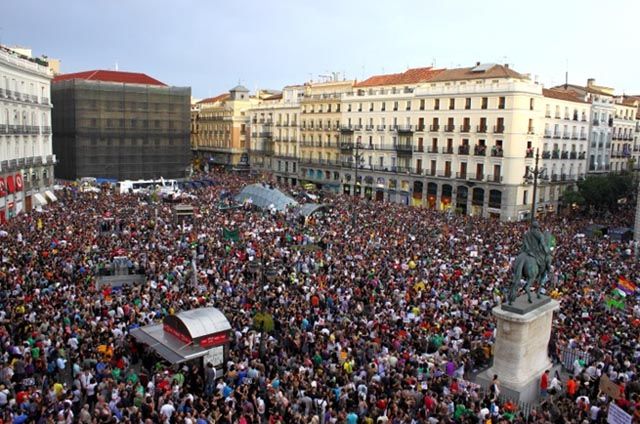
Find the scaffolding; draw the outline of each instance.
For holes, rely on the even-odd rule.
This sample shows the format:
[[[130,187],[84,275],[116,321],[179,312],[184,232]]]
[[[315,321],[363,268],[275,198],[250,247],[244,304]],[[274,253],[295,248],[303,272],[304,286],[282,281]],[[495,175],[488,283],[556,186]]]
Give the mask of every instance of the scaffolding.
[[[66,179],[76,179],[84,177],[108,178],[117,180],[134,179],[179,178],[185,176],[191,158],[190,145],[190,88],[156,86],[77,80],[60,81],[52,85],[52,102],[54,107],[52,116],[53,134],[53,149],[57,157],[56,176]]]

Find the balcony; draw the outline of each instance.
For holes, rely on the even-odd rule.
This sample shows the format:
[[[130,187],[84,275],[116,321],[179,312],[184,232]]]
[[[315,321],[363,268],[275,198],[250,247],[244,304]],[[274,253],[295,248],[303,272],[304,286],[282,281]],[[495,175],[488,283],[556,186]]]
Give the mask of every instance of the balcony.
[[[465,172],[460,172],[456,173],[456,178],[462,180],[467,180],[470,174],[468,174]]]
[[[452,174],[453,173],[449,170],[443,170],[445,171],[440,170],[439,172],[438,170],[437,176],[443,178],[451,178]]]
[[[595,119],[594,119],[592,123],[593,123],[593,126],[599,126],[600,124],[599,120]]]
[[[455,125],[449,124],[448,124],[444,126],[444,131],[447,132],[454,132],[455,130]]]
[[[553,136],[554,139],[559,139],[561,138],[561,134],[559,133],[554,133]]]
[[[458,154],[461,155],[468,155],[470,151],[470,146],[468,145],[460,145],[462,146],[458,146]]]
[[[496,125],[495,127],[494,125],[493,132],[499,134],[500,134],[504,133],[505,129],[505,127],[501,125]]]
[[[261,132],[257,135],[262,138],[272,138],[273,136],[273,132],[267,131],[269,132]]]
[[[418,125],[416,129],[417,132],[424,132],[425,130],[425,126],[423,125]]]
[[[346,153],[351,152],[354,148],[354,143],[352,142],[340,142],[340,151],[344,153]]]
[[[428,149],[428,153],[437,154],[439,151],[437,144],[436,146],[433,146],[433,145]]]
[[[475,145],[477,146],[474,146],[474,155],[477,156],[486,156],[486,146],[479,145]]]
[[[566,140],[570,139],[570,135],[568,133],[564,133],[562,137],[565,141]]]
[[[551,177],[551,181],[554,182],[558,181],[559,179],[559,178],[558,174],[552,174]]]
[[[396,151],[398,154],[407,155],[412,155],[413,151],[413,149],[412,145],[408,144],[397,144],[394,146]]]
[[[577,159],[577,152],[573,151],[571,153],[570,151],[569,158],[572,159]]]
[[[354,132],[354,128],[350,125],[342,125],[340,128],[341,133],[352,133]]]
[[[551,156],[552,159],[559,159],[560,155],[560,151],[558,150],[553,150]]]
[[[563,173],[564,174],[560,174],[560,180],[562,181],[566,181],[567,179],[567,174]]]
[[[525,158],[533,158],[534,156],[534,150],[531,148],[526,149]]]
[[[386,126],[384,125],[379,125],[376,127],[377,131],[385,131]]]
[[[413,126],[411,125],[399,125],[401,126],[397,126],[397,132],[400,133],[413,133]]]
[[[535,128],[533,127],[529,127],[527,133],[533,135],[531,134],[535,134]]]
[[[365,130],[368,131],[369,131],[369,132],[374,130],[374,126],[372,125],[367,125],[366,127],[365,125]]]
[[[503,150],[501,147],[494,146],[491,150],[491,156],[494,157],[503,157]]]
[[[552,132],[550,131],[545,131],[544,136],[544,138],[552,138]]]
[[[0,88],[0,97],[4,98],[5,96],[6,98],[5,89],[1,88]]]
[[[363,128],[364,127],[360,124],[357,124],[353,126],[354,130],[357,131],[361,131]]]
[[[482,173],[476,173],[474,174],[470,174],[469,179],[476,181],[483,181],[484,179],[484,174]]]
[[[436,124],[432,125],[430,125],[430,132],[438,132],[440,129],[440,125]]]
[[[447,146],[449,147],[443,147],[442,149],[442,153],[445,154],[453,154],[454,150],[452,146]]]
[[[487,126],[485,125],[481,125],[477,126],[477,131],[479,133],[487,133]]]
[[[460,128],[460,132],[463,133],[469,133],[470,131],[470,125],[461,125]]]
[[[571,137],[572,140],[578,140],[579,136],[576,134],[572,134]]]
[[[487,175],[486,181],[492,183],[502,183],[503,179],[503,176],[501,175]]]
[[[542,154],[542,159],[550,159],[551,157],[551,152],[549,151],[543,151]]]
[[[586,135],[582,134],[580,136],[580,140],[585,141],[583,140],[587,140],[587,139]]]
[[[8,133],[8,129],[7,125],[3,125],[5,124],[1,125],[0,126],[0,134],[6,134]]]
[[[569,157],[569,152],[567,151],[562,151],[561,154],[561,159],[568,159]]]
[[[390,125],[389,126],[389,131],[392,132],[396,132],[398,128],[398,125],[392,124]]]

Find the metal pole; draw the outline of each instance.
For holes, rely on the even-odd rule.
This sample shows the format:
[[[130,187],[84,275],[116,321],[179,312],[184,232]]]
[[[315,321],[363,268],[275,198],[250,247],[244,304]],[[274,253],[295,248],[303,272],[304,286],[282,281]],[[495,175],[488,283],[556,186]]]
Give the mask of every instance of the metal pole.
[[[355,147],[356,151],[354,160],[355,164],[355,171],[354,192],[354,196],[356,196],[356,190],[358,182],[359,149],[358,143],[356,143]],[[355,226],[356,224],[356,214],[355,201],[352,206],[352,225]]]
[[[533,223],[535,219],[536,206],[537,186],[538,176],[539,148],[536,148],[535,162],[535,166],[533,172],[532,172],[534,177],[533,192],[532,206],[531,213],[530,222]]]

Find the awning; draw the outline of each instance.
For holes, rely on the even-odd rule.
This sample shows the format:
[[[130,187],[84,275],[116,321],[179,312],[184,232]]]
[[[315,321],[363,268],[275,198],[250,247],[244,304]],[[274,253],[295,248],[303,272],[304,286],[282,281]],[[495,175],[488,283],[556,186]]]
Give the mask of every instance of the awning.
[[[46,190],[45,193],[48,198],[53,202],[56,202],[58,200],[57,198],[52,191]]]
[[[35,193],[34,196],[38,203],[43,206],[47,204],[47,201],[43,195],[39,193]]]
[[[162,324],[156,324],[131,330],[130,333],[136,340],[147,345],[167,361],[173,364],[181,363],[204,356],[210,350],[195,344],[186,344],[170,334],[164,331]]]

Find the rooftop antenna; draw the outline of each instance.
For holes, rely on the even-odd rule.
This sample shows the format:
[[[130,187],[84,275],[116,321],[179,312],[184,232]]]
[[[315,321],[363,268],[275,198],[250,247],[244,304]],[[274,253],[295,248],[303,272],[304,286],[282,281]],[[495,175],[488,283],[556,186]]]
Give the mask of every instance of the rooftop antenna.
[[[565,58],[565,91],[568,87],[568,58]]]

